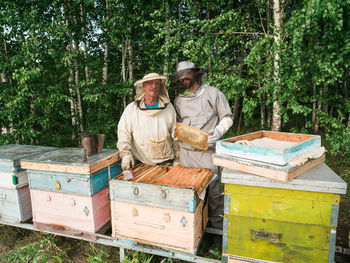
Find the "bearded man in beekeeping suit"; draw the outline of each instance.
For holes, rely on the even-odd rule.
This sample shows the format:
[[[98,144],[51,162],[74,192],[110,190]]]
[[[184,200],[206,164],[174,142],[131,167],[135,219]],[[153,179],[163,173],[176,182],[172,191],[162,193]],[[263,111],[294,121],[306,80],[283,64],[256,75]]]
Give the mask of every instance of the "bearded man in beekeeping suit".
[[[117,146],[122,162],[122,170],[128,170],[135,165],[135,159],[143,163],[154,165],[156,164],[167,165],[171,165],[172,161],[177,157],[174,149],[176,142],[172,136],[176,123],[176,114],[173,106],[170,101],[166,86],[168,78],[155,73],[151,73],[144,76],[142,79],[135,82],[136,92],[135,100],[126,107],[118,124],[118,139]]]
[[[206,74],[204,68],[196,67],[194,63],[186,61],[178,63],[177,71],[170,76],[171,82],[171,86],[175,88],[178,95],[175,99],[174,105],[177,115],[177,121],[213,134],[208,137],[209,150],[205,151],[195,148],[183,142],[180,142],[180,164],[184,166],[193,167],[200,167],[209,169],[218,175],[219,171],[218,167],[213,165],[212,160],[212,155],[214,151],[215,142],[219,140],[233,124],[233,116],[228,101],[222,92],[217,88],[201,83]],[[219,188],[219,176],[208,186],[209,226],[216,228],[222,229],[223,219],[223,195]],[[212,250],[216,247],[221,248],[221,240],[215,235],[211,246]]]

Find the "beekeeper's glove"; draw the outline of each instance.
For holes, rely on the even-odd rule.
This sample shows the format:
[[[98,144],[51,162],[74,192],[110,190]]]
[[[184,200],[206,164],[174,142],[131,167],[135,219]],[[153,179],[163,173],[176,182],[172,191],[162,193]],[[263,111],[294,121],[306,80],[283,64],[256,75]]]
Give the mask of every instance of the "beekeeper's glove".
[[[134,167],[135,163],[135,161],[132,155],[130,154],[125,155],[122,159],[121,166],[123,171],[124,170],[129,170],[129,169]]]
[[[218,125],[215,128],[213,132],[213,134],[208,137],[208,141],[209,147],[213,147],[215,145],[216,141],[220,140],[220,139],[227,131],[232,125],[233,123],[233,121],[231,117],[225,117],[223,118],[222,118]]]
[[[216,143],[216,141],[220,140],[220,139],[222,136],[221,132],[217,129],[215,128],[212,135],[208,136],[208,143],[211,147],[212,146]]]

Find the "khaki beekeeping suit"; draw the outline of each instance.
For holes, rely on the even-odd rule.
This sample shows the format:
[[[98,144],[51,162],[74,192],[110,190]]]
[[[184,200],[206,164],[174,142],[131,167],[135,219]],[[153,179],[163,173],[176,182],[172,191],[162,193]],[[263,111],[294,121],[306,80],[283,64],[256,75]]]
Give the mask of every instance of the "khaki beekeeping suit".
[[[118,139],[117,146],[121,159],[129,155],[145,164],[157,164],[174,159],[175,155],[173,146],[174,140],[172,136],[176,123],[176,114],[173,106],[170,102],[169,96],[166,89],[167,77],[158,75],[157,73],[151,73],[135,83],[136,91],[135,101],[129,104],[125,109],[118,124]],[[157,108],[147,108],[144,102],[144,97],[145,93],[143,87],[143,82],[160,78],[162,85],[158,99],[159,104]]]

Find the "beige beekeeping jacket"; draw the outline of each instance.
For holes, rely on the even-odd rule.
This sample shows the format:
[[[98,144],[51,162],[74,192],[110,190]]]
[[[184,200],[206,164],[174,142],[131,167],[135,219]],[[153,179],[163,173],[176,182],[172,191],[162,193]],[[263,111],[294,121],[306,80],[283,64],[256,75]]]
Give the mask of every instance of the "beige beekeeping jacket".
[[[117,146],[121,158],[128,154],[132,154],[135,158],[143,163],[150,164],[155,164],[170,160],[175,158],[174,149],[174,140],[172,136],[176,123],[176,115],[175,110],[169,99],[168,92],[163,84],[159,97],[159,107],[156,109],[146,109],[144,101],[144,91],[142,87],[136,87],[136,92],[135,101],[129,104],[125,109],[118,124],[118,139]]]

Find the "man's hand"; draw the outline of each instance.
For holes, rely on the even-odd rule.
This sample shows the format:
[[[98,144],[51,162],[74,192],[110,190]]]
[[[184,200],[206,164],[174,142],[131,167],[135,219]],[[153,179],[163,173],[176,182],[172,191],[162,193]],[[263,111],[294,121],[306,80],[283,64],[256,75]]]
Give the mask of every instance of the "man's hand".
[[[130,154],[126,155],[122,158],[122,160],[121,164],[122,170],[129,170],[129,169],[134,167],[135,163],[133,156]]]
[[[208,137],[208,143],[210,146],[214,145],[216,141],[221,140],[219,139],[223,136],[222,135],[218,129],[214,129],[214,130],[213,134]]]

